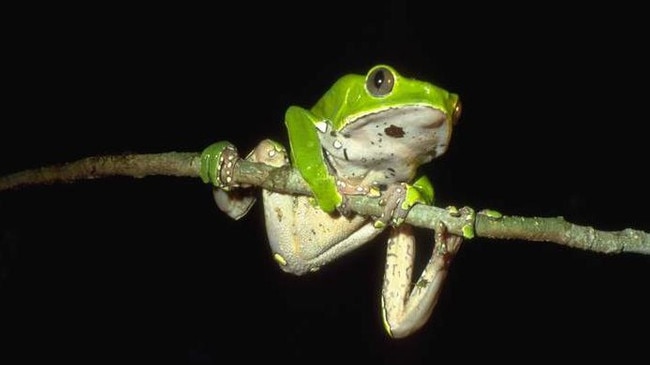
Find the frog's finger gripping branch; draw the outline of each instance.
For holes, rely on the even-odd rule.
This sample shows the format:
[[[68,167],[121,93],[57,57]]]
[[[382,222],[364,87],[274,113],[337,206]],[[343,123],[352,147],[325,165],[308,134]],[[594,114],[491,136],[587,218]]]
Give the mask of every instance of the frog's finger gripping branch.
[[[394,226],[398,226],[402,224],[412,207],[416,204],[421,204],[432,205],[434,198],[434,192],[433,187],[429,180],[426,176],[422,176],[415,181],[412,185],[404,183],[395,184],[388,187],[380,201],[380,205],[384,206],[384,210],[374,224],[376,228],[381,228],[390,223]]]
[[[475,237],[476,214],[474,210],[470,207],[465,206],[459,209],[454,206],[450,206],[446,208],[450,216],[456,218],[460,218],[464,223],[461,228],[462,237],[466,239],[471,239]]]
[[[380,203],[384,208],[384,210],[374,223],[375,228],[382,228],[388,224],[398,226],[403,223],[410,209],[414,203],[410,204],[407,203],[408,191],[410,190],[408,185],[404,183],[392,185],[383,193],[383,197],[380,199]]]
[[[200,176],[204,183],[211,183],[216,187],[227,191],[231,188],[236,186],[233,182],[233,172],[237,164],[241,159],[238,154],[236,147],[229,142],[225,141],[221,141],[212,144],[202,151],[201,158]]]

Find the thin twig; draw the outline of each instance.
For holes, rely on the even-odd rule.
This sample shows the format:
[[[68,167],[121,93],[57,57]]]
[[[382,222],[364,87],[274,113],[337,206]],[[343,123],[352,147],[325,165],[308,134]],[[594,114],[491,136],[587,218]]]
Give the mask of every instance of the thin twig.
[[[0,191],[18,188],[30,185],[44,185],[56,183],[68,183],[80,180],[94,179],[112,176],[127,176],[138,178],[155,175],[177,176],[184,177],[199,177],[200,159],[200,154],[193,153],[169,152],[157,154],[130,154],[111,156],[97,156],[85,158],[74,162],[23,171],[0,177]]]
[[[481,214],[470,216],[450,214],[450,210],[433,206],[417,205],[408,214],[405,222],[419,227],[434,229],[439,221],[443,221],[451,233],[467,236],[467,229],[470,224],[476,237],[552,242],[561,245],[601,253],[632,253],[650,255],[650,233],[628,228],[620,231],[600,231],[588,226],[579,226],[566,221],[561,217],[544,218]],[[9,175],[0,178],[0,191],[14,189],[30,185],[69,182],[113,176],[129,176],[137,178],[156,175],[187,177],[198,178],[200,169],[200,153],[188,153],[170,152],[158,154],[134,154],[114,156],[96,156],[65,164],[24,171]],[[233,178],[235,183],[258,186],[268,190],[289,194],[311,195],[310,189],[297,171],[289,167],[274,168],[267,165],[240,160],[235,168]],[[377,198],[359,197],[352,196],[350,200],[350,208],[361,215],[374,216],[380,215],[383,209]]]

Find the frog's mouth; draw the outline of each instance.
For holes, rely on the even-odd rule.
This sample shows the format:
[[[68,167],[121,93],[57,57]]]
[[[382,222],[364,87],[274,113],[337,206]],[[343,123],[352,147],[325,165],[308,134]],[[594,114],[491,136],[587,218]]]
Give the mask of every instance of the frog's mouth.
[[[356,115],[339,133],[342,138],[351,142],[355,141],[361,144],[368,144],[381,148],[381,146],[392,147],[396,145],[404,145],[411,150],[434,152],[433,158],[441,155],[446,151],[451,134],[451,122],[442,111],[425,105],[412,105],[395,108],[389,108],[362,115]],[[350,142],[350,149],[355,149],[354,144]],[[358,146],[357,150],[362,150],[364,146]]]
[[[366,125],[372,123],[378,124],[384,122],[389,122],[402,125],[403,127],[415,129],[422,128],[434,129],[443,127],[447,119],[444,113],[438,109],[425,105],[415,104],[406,106],[394,107],[388,107],[384,109],[370,113],[353,115],[348,121],[347,126],[351,129],[361,129]]]

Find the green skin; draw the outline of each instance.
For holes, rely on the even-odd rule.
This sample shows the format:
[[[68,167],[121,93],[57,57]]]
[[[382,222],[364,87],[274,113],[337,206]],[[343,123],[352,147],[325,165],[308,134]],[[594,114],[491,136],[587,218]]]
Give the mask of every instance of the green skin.
[[[354,124],[362,117],[372,114],[379,114],[386,110],[405,108],[411,106],[423,106],[441,111],[445,116],[450,131],[459,105],[458,96],[429,83],[402,77],[391,66],[379,65],[372,68],[367,75],[347,75],[338,80],[309,111],[294,105],[287,110],[285,120],[289,135],[293,164],[310,186],[321,209],[327,212],[333,212],[343,201],[342,195],[337,188],[336,179],[328,167],[316,126],[320,123],[326,123],[333,132],[341,133]],[[386,69],[394,75],[394,83],[391,93],[379,96],[374,95],[368,90],[369,79],[377,69]],[[408,188],[407,199],[403,202],[407,208],[418,202],[429,204],[433,201],[433,186],[424,178]],[[412,191],[413,186],[416,190]]]
[[[326,94],[309,110],[294,106],[287,110],[285,120],[290,139],[292,164],[301,174],[312,190],[317,204],[312,204],[307,197],[262,191],[266,228],[273,257],[283,271],[298,275],[314,271],[370,241],[380,233],[387,223],[392,223],[388,238],[381,302],[384,327],[391,337],[405,337],[417,330],[427,321],[439,297],[449,263],[460,247],[462,237],[448,235],[442,222],[436,229],[435,244],[431,257],[417,280],[412,280],[415,256],[415,236],[411,226],[403,223],[403,219],[415,203],[433,203],[433,188],[426,176],[416,178],[417,168],[446,152],[452,128],[460,113],[460,104],[457,96],[429,83],[402,77],[389,65],[374,66],[366,75],[347,75],[338,80]],[[244,216],[255,202],[255,196],[245,193],[230,181],[238,158],[234,147],[226,142],[218,142],[205,149],[202,156],[201,178],[215,186],[215,199],[220,209],[236,219]],[[385,211],[382,217],[373,220],[357,215],[333,214],[337,209],[346,214],[345,203],[349,195],[363,195],[381,197]],[[264,139],[246,159],[278,167],[289,164],[288,152],[277,142]],[[465,237],[473,236],[469,225]]]

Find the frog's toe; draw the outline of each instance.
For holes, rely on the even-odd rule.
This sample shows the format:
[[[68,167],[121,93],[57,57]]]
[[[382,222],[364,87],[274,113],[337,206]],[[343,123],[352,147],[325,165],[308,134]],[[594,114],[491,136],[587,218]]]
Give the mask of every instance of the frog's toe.
[[[448,264],[458,251],[463,240],[463,236],[454,235],[449,233],[447,227],[441,220],[437,225],[435,232],[435,236],[434,255],[437,255],[443,257],[446,264]]]
[[[380,203],[384,208],[381,216],[377,217],[374,223],[374,227],[381,228],[389,224],[396,226],[398,226],[403,223],[412,205],[408,204],[404,204],[406,200],[408,187],[407,184],[402,183],[389,186],[382,194],[383,196],[380,201]]]
[[[470,207],[466,206],[459,209],[454,206],[450,206],[446,208],[450,216],[455,218],[459,218],[464,219],[465,223],[462,227],[463,237],[467,239],[472,239],[476,235],[474,230],[476,214],[474,210]],[[501,213],[495,212],[497,213],[490,213],[496,216]],[[494,219],[500,219],[500,215],[499,218]]]

